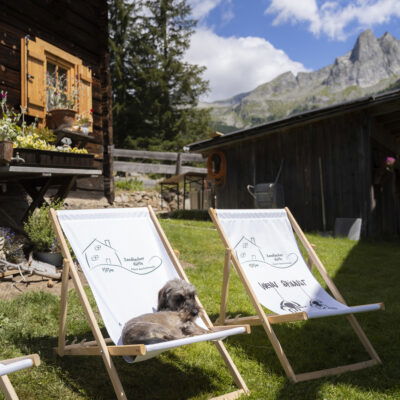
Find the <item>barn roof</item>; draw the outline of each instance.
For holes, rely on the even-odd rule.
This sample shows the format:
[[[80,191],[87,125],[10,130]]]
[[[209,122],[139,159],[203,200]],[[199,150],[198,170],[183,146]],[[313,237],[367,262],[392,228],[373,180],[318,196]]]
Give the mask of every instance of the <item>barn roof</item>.
[[[187,145],[186,148],[191,152],[201,152],[236,142],[251,139],[255,137],[262,136],[271,133],[280,129],[315,121],[321,119],[351,111],[368,108],[386,103],[399,101],[398,107],[395,113],[400,114],[400,90],[396,90],[381,94],[373,95],[313,110],[293,115],[283,119],[273,121],[250,128],[240,130],[229,133],[222,136],[217,136],[212,138]],[[400,141],[400,129],[396,133],[396,139]],[[400,115],[398,125],[400,126]]]

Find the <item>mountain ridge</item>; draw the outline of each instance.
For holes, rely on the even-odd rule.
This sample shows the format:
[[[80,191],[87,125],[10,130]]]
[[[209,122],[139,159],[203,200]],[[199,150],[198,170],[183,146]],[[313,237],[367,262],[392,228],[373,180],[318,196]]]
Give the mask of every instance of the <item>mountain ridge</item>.
[[[366,30],[359,35],[352,50],[343,55],[336,58],[333,63],[315,71],[307,72],[300,72],[295,76],[291,71],[286,71],[270,81],[262,84],[251,91],[238,94],[227,99],[215,101],[211,103],[201,103],[201,107],[210,108],[214,128],[224,133],[253,126],[292,115],[298,113],[322,107],[400,87],[400,41],[387,32],[378,39],[371,30]]]

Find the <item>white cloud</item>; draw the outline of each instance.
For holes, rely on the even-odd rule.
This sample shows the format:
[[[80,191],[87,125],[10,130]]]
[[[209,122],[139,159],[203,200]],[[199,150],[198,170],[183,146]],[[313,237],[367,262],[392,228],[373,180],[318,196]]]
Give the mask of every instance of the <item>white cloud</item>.
[[[188,3],[192,8],[192,16],[196,19],[201,19],[207,16],[209,12],[220,4],[223,0],[189,0]]]
[[[186,55],[186,61],[195,64],[207,66],[204,78],[210,81],[210,87],[211,91],[208,98],[203,100],[211,101],[225,99],[234,95],[251,90],[285,72],[290,70],[295,74],[300,71],[306,70],[302,64],[291,60],[283,51],[276,48],[263,38],[255,37],[221,37],[209,30],[203,28],[196,31],[191,40],[191,45]]]
[[[270,6],[266,9],[266,13],[276,15],[273,23],[276,25],[286,23],[307,23],[309,31],[318,36],[322,34],[327,35],[330,39],[344,40],[348,34],[345,29],[354,23],[359,30],[376,25],[386,23],[392,18],[400,17],[400,0],[353,0],[345,2],[341,1],[331,1],[303,0],[299,1],[287,0],[271,0]]]

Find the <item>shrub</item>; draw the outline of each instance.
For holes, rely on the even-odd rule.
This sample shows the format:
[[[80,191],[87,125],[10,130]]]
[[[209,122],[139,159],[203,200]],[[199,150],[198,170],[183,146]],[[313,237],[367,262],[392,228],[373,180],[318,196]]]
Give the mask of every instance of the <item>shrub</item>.
[[[26,223],[24,223],[24,229],[33,245],[35,250],[41,252],[57,252],[57,244],[55,235],[50,218],[49,212],[50,208],[58,209],[62,208],[62,202],[56,202],[49,205],[45,204],[35,210],[28,218]]]
[[[116,189],[117,188],[122,190],[133,191],[139,191],[143,190],[143,182],[136,178],[133,179],[119,180],[115,182]]]

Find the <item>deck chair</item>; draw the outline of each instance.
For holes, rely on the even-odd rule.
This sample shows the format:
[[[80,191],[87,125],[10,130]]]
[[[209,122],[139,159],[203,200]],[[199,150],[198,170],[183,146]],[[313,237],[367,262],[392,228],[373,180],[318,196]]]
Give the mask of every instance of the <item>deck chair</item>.
[[[209,212],[226,248],[220,312],[217,322],[224,325],[243,323],[254,325],[262,325],[288,377],[293,383],[365,368],[382,362],[355,317],[354,313],[384,309],[383,303],[364,305],[351,307],[347,306],[343,298],[288,208],[280,209],[222,210],[209,209]],[[297,321],[336,315],[345,315],[370,357],[370,360],[318,371],[295,374],[271,325],[279,323]],[[257,316],[227,319],[226,314],[230,268],[231,263],[234,266],[256,311]],[[322,288],[303,259],[297,244],[294,232],[306,250],[310,259],[317,269],[333,295],[333,297]],[[275,313],[266,315],[262,306]]]
[[[219,327],[220,331],[154,344],[122,345],[121,334],[125,323],[130,319],[145,313],[156,311],[158,291],[168,280],[178,278],[188,280],[152,209],[142,208],[79,210],[49,211],[64,259],[62,278],[60,319],[57,352],[60,356],[69,355],[101,355],[115,391],[116,399],[127,399],[111,356],[123,356],[127,362],[138,362],[157,356],[163,351],[184,345],[212,339],[239,389],[226,395],[225,399],[234,399],[249,392],[247,387],[221,340],[228,336],[249,332],[249,326]],[[71,276],[95,339],[89,342],[65,345],[68,280]],[[100,330],[67,245],[66,238],[69,242],[92,291],[106,329],[110,337],[105,339]],[[196,323],[203,327],[213,328],[213,324],[206,313],[202,312]],[[199,301],[199,308],[204,310]]]
[[[38,354],[32,354],[30,355],[0,361],[0,389],[3,393],[6,400],[18,400],[18,397],[7,375],[14,372],[34,366],[40,366],[40,358]]]

